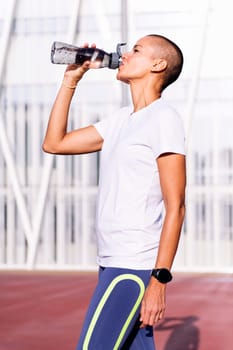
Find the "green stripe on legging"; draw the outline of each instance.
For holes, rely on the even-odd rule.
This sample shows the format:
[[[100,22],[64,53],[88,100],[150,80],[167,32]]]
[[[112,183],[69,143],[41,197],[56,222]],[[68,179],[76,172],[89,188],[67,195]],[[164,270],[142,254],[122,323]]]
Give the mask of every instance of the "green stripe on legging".
[[[93,332],[101,312],[108,298],[117,284],[118,283],[124,280],[130,280],[134,281],[139,285],[140,291],[137,299],[128,317],[125,322],[114,346],[113,350],[117,350],[122,340],[131,321],[142,299],[145,289],[144,283],[143,282],[138,276],[131,274],[124,274],[115,278],[110,284],[101,299],[97,307],[87,331],[83,346],[83,350],[88,350],[88,346]]]

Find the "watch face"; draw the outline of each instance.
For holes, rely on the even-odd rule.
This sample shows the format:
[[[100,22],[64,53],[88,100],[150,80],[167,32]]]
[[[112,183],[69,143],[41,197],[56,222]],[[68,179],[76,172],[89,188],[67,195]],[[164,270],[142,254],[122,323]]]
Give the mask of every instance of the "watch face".
[[[166,283],[170,281],[171,281],[172,277],[172,276],[169,270],[165,269],[159,269],[157,273],[157,279],[162,283]]]

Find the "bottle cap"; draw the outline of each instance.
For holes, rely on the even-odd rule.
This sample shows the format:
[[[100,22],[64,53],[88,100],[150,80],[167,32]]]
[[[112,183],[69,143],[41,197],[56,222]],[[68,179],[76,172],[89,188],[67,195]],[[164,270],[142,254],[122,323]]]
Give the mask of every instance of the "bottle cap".
[[[115,69],[119,67],[120,63],[120,59],[122,55],[121,49],[121,45],[122,46],[126,45],[126,43],[118,43],[116,48],[116,52],[115,52],[111,54],[111,61],[109,67],[111,69]]]

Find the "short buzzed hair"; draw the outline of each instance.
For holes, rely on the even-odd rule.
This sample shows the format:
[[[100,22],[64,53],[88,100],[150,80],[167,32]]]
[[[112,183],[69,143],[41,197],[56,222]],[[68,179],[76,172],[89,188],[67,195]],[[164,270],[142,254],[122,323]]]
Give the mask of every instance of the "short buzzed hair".
[[[167,63],[168,64],[164,74],[164,80],[161,89],[163,90],[162,91],[169,85],[173,83],[173,82],[177,80],[182,70],[184,58],[183,60],[183,54],[180,48],[174,42],[167,38],[161,35],[153,34],[149,34],[148,37],[150,37],[158,39],[158,44],[161,51],[161,53],[163,57],[159,57],[166,59]]]

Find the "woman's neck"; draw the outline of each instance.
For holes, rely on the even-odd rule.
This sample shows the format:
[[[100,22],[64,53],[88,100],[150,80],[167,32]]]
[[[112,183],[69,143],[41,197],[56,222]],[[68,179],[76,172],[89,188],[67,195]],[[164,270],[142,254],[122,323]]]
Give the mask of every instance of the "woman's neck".
[[[134,112],[136,112],[152,103],[154,101],[160,98],[161,96],[161,92],[157,89],[155,87],[151,88],[146,87],[142,85],[137,86],[133,84],[130,84],[132,100],[134,108]]]

